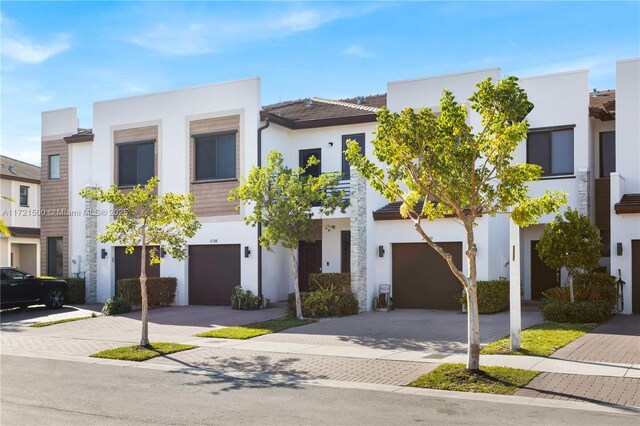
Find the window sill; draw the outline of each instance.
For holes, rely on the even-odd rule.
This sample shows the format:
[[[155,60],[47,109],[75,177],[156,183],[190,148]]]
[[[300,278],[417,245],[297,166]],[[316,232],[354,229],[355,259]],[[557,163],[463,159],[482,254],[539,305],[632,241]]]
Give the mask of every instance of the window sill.
[[[214,183],[229,182],[238,181],[238,178],[228,178],[226,179],[213,179],[199,180],[195,180],[191,181],[191,184],[199,184]]]
[[[577,177],[574,175],[554,175],[552,176],[543,176],[538,180],[544,180],[563,179],[572,179]]]

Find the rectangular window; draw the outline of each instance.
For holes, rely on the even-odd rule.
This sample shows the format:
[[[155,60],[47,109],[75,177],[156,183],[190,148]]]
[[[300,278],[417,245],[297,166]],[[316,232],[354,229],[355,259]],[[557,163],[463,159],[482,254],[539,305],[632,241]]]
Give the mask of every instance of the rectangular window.
[[[195,149],[195,180],[199,181],[229,179],[236,179],[236,132],[233,133],[210,135],[194,137]]]
[[[27,186],[20,186],[20,191],[19,198],[20,206],[23,206],[28,207],[28,193],[29,187]]]
[[[539,164],[542,168],[542,176],[551,176],[572,175],[574,172],[574,134],[573,129],[559,129],[561,130],[543,131],[536,131],[529,133],[527,141],[527,162],[530,164]]]
[[[600,177],[605,178],[610,177],[610,173],[615,171],[616,167],[615,150],[615,131],[600,132]]]
[[[59,179],[60,177],[60,155],[51,155],[50,154],[48,163],[49,169],[49,179]]]
[[[63,237],[48,237],[47,240],[47,275],[54,277],[59,277],[63,276]]]
[[[346,159],[344,152],[347,148],[347,140],[353,140],[359,143],[360,149],[360,154],[365,155],[365,133],[360,134],[344,135],[342,137],[342,173],[344,179],[350,179],[350,166]]]
[[[308,175],[316,177],[321,174],[321,163],[316,164],[312,166],[308,167],[307,166],[309,159],[313,156],[319,160],[321,160],[321,149],[310,149],[306,150],[299,150],[299,167],[306,168],[305,175]]]
[[[350,255],[351,245],[351,235],[350,231],[346,230],[347,231],[341,231],[341,273],[351,273],[351,259]]]
[[[143,143],[127,143],[118,145],[118,185],[122,187],[133,186],[140,184],[143,185],[147,183],[149,179],[154,176],[154,142],[147,142]]]

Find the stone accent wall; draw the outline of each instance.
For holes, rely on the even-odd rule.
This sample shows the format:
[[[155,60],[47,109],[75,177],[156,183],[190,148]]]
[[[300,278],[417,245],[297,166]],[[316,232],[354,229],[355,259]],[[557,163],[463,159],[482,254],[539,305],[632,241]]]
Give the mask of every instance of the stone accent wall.
[[[85,264],[86,268],[85,275],[85,303],[97,303],[97,215],[88,212],[95,212],[97,208],[97,201],[90,199],[86,199],[85,204]]]
[[[366,197],[366,180],[353,168],[351,168],[350,174],[350,216],[351,238],[351,289],[355,293],[358,300],[360,311],[366,311],[368,306],[367,301],[367,220]]]
[[[580,214],[585,215],[590,215],[590,172],[586,169],[579,169],[577,174],[578,186],[578,195],[577,208]]]

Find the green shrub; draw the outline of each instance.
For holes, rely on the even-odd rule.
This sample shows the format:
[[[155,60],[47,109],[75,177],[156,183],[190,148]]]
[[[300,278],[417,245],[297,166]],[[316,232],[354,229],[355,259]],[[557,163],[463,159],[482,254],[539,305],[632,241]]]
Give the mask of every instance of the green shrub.
[[[322,288],[329,288],[333,287],[340,291],[351,291],[351,273],[313,273],[309,275],[309,291],[315,291]]]
[[[311,292],[305,292],[301,293],[301,299],[303,316],[310,318],[318,318],[353,315],[358,313],[358,303],[355,294],[350,291],[341,291],[337,290],[333,287],[326,289],[322,289]],[[295,293],[288,294],[287,314],[291,316],[295,316]]]
[[[122,295],[117,295],[112,298],[107,300],[103,306],[102,311],[103,315],[107,316],[122,313],[126,313],[131,311],[131,302],[126,296]]]
[[[494,280],[490,281],[478,281],[478,296],[479,314],[491,314],[503,311],[509,308],[509,292],[510,292],[508,280]],[[466,293],[463,291],[458,300],[466,309]]]
[[[575,274],[574,279],[574,287],[584,287],[588,286],[601,287],[615,287],[616,283],[616,278],[608,273],[603,273],[595,272],[593,273],[585,273]]]
[[[547,298],[542,301],[540,307],[543,316],[546,320],[561,323],[600,323],[608,320],[613,315],[613,310],[608,301],[601,300],[593,301],[577,301],[573,303],[568,301],[551,299]]]
[[[63,277],[62,279],[66,281],[68,285],[68,290],[67,294],[68,298],[67,302],[71,304],[85,304],[85,280],[81,278],[73,277]]]
[[[174,304],[177,284],[177,279],[172,277],[149,277],[147,280],[147,289],[148,303],[150,307],[155,307]],[[116,284],[116,295],[121,295],[125,297],[134,305],[141,305],[141,291],[139,278],[128,278],[124,279],[119,279]]]
[[[252,310],[261,309],[263,306],[263,297],[261,296],[254,295],[251,290],[244,290],[240,284],[234,287],[233,292],[231,296],[231,303],[232,309],[237,310]]]

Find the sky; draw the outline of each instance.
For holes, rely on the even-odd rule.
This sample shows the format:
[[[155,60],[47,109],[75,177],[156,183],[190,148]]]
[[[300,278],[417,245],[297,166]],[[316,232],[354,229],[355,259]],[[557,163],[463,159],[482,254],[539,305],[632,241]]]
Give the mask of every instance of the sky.
[[[386,92],[386,84],[390,81],[500,66],[502,73],[522,77],[578,69],[590,69],[590,87],[601,90],[615,88],[615,61],[640,56],[640,2],[474,2],[214,2],[0,2],[1,27],[0,100],[2,154],[39,165],[40,159],[40,112],[76,105],[81,127],[92,127],[92,102],[255,76],[262,77],[262,104],[309,97],[341,98]]]

